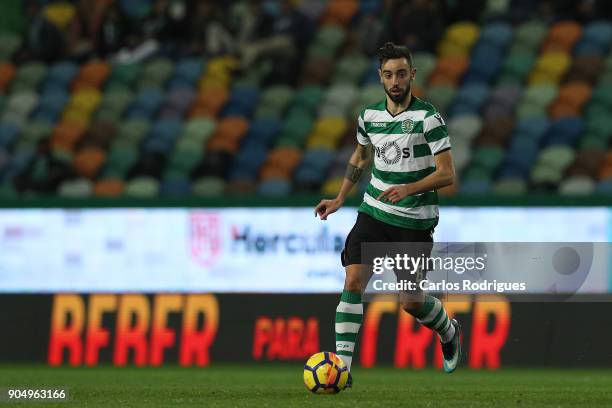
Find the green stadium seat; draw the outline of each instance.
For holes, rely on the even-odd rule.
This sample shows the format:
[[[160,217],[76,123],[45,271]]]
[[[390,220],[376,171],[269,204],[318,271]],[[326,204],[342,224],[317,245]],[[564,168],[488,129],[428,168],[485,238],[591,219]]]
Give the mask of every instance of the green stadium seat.
[[[580,149],[590,149],[595,150],[604,151],[608,148],[609,144],[608,140],[592,134],[587,133],[579,139],[578,145]]]
[[[338,47],[342,44],[346,37],[346,32],[344,28],[340,26],[334,25],[328,25],[330,26],[321,27],[317,32],[314,40],[314,44],[319,45],[334,52],[338,49]]]
[[[297,107],[304,108],[308,110],[313,113],[316,113],[319,106],[324,96],[324,91],[321,87],[313,85],[308,85],[299,89],[296,93],[293,100],[292,106]]]
[[[532,171],[531,177],[533,182],[536,184],[557,184],[562,180],[565,169],[574,161],[575,153],[574,148],[564,145],[553,145],[542,150],[538,159],[538,162]]]
[[[46,66],[42,63],[36,62],[32,62],[21,65],[11,83],[11,92],[28,91],[36,91],[38,86],[42,80],[47,70]]]
[[[379,84],[370,84],[362,87],[356,100],[351,111],[351,115],[349,119],[356,119],[360,112],[367,106],[374,103],[378,102],[385,97],[384,89],[383,91]]]
[[[19,194],[15,188],[12,182],[3,182],[5,183],[0,183],[0,198],[5,199],[13,199],[19,197]]]
[[[335,84],[328,88],[327,92],[325,95],[325,104],[331,104],[340,107],[344,110],[346,110],[352,106],[357,99],[359,95],[359,89],[355,86],[351,84],[344,83],[342,84]]]
[[[500,75],[509,77],[510,78],[514,78],[520,81],[524,80],[531,70],[536,59],[534,53],[524,52],[517,52],[509,54],[502,66],[502,70]]]
[[[528,103],[522,103],[518,106],[517,110],[516,115],[519,120],[530,117],[543,117],[547,116],[547,107],[536,103],[526,102]]]
[[[37,92],[27,90],[17,91],[12,93],[7,102],[6,110],[22,115],[25,118],[27,118],[37,105],[39,100],[39,96]]]
[[[184,138],[195,141],[199,142],[201,144],[205,142],[212,136],[214,132],[216,127],[216,123],[212,119],[206,118],[195,118],[189,120],[186,124],[183,129],[183,134]]]
[[[192,146],[180,145],[182,146],[177,146],[171,155],[167,168],[173,171],[177,174],[188,176],[191,171],[201,162],[203,155],[203,149],[193,149]]]
[[[105,84],[105,89],[109,90],[120,89],[128,90],[132,88],[137,81],[141,73],[142,65],[137,63],[128,64],[126,63],[119,63],[112,66],[111,72]]]
[[[260,110],[268,111],[267,110],[273,111],[277,114],[276,117],[280,117],[293,99],[295,92],[291,87],[284,85],[274,85],[266,88],[262,93],[256,112],[256,116],[267,116],[260,114]]]
[[[494,193],[504,195],[522,195],[527,193],[528,189],[527,183],[523,179],[517,178],[509,178],[500,180],[494,183],[493,190]]]
[[[131,197],[148,198],[156,197],[158,195],[160,186],[158,180],[152,177],[145,176],[141,176],[128,181],[125,186],[124,194]]]
[[[534,184],[553,184],[557,185],[563,178],[563,174],[561,170],[555,168],[540,164],[538,164],[532,169],[531,174],[531,179]]]
[[[113,144],[106,161],[105,166],[102,172],[105,178],[125,179],[129,171],[136,163],[139,155],[137,150],[133,147],[117,144]]]
[[[148,132],[150,128],[149,122],[143,119],[134,119],[123,122],[120,126],[117,137],[116,139],[129,142],[134,145],[138,144],[141,140]]]
[[[515,43],[521,43],[529,45],[533,49],[537,48],[544,38],[548,32],[548,29],[545,23],[541,21],[537,21],[533,20],[522,24],[515,29]]]
[[[61,183],[58,189],[58,193],[60,197],[73,198],[84,198],[88,197],[92,195],[93,187],[91,181],[83,178],[80,179],[65,181]]]
[[[557,96],[558,92],[558,87],[554,85],[548,84],[541,84],[527,87],[524,93],[522,98],[522,102],[530,102],[540,106],[545,107],[549,105]]]
[[[53,130],[53,127],[50,123],[42,121],[30,121],[22,128],[21,135],[19,141],[29,144],[35,147],[39,141],[50,136]]]
[[[480,180],[491,180],[491,174],[492,174],[490,170],[479,166],[469,166],[464,172],[463,176],[463,180],[467,182],[467,181]]]
[[[452,135],[453,141],[458,140],[465,141],[469,143],[478,135],[482,127],[482,119],[477,115],[463,115],[461,116],[452,118],[447,122],[449,135]]]
[[[12,55],[18,50],[22,43],[22,40],[20,36],[16,34],[8,32],[0,32],[0,61],[6,61],[10,60]]]
[[[446,109],[455,97],[456,93],[456,89],[450,86],[446,85],[439,85],[437,86],[433,86],[428,89],[426,99],[435,106],[440,112],[445,113]]]
[[[332,84],[342,83],[359,84],[366,71],[370,66],[369,60],[364,55],[359,53],[347,55],[339,60],[332,78]]]
[[[505,151],[502,147],[498,146],[483,146],[477,148],[474,153],[472,157],[472,162],[475,166],[484,168],[491,172],[493,172],[502,162],[505,156]]]
[[[424,86],[430,73],[433,71],[436,65],[436,60],[435,56],[429,53],[424,52],[420,52],[413,55],[413,63],[417,70],[417,74],[414,82],[419,86]]]
[[[192,191],[195,195],[203,197],[218,197],[223,195],[226,187],[226,182],[222,178],[214,177],[203,177],[195,181],[192,186]]]
[[[141,90],[147,88],[163,88],[167,80],[171,74],[174,68],[174,64],[171,60],[162,57],[158,57],[145,64],[139,76],[138,83],[138,89]]]
[[[559,192],[563,195],[579,195],[584,196],[593,194],[595,190],[596,185],[595,181],[591,178],[587,176],[575,176],[563,181],[559,187]]]
[[[564,169],[573,161],[575,154],[574,149],[568,146],[564,145],[555,145],[543,149],[540,154],[539,159],[540,163],[551,166],[555,168]]]

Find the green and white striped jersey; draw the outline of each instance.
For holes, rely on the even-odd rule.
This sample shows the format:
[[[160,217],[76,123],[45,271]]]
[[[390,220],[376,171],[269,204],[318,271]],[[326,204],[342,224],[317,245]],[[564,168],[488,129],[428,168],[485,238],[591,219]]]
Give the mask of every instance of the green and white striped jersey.
[[[357,137],[358,142],[363,145],[373,144],[374,150],[374,163],[371,180],[368,186],[359,210],[383,222],[400,227],[415,229],[427,229],[437,225],[439,215],[438,208],[438,196],[435,190],[408,197],[394,204],[386,200],[376,200],[379,194],[394,185],[411,183],[420,180],[435,171],[434,155],[450,149],[450,142],[444,120],[432,105],[412,95],[411,102],[407,109],[393,117],[386,108],[386,99],[378,103],[367,106],[359,115]]]

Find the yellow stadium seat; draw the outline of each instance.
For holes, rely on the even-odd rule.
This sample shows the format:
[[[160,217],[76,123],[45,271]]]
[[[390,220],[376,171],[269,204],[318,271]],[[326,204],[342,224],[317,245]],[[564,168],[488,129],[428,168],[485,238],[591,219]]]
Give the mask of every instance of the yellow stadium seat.
[[[75,7],[71,4],[67,2],[60,2],[49,4],[44,10],[44,15],[49,21],[62,30],[66,29],[71,22],[75,16],[76,12]]]
[[[480,34],[480,30],[478,26],[474,23],[468,22],[459,22],[452,25],[447,29],[445,37],[452,42],[457,44],[461,46],[465,49],[470,49],[475,42],[477,41]]]

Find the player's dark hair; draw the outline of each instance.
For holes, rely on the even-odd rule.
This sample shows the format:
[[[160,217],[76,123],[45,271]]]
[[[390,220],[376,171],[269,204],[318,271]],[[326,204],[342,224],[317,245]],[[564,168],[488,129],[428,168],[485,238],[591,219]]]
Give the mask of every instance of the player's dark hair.
[[[406,58],[408,63],[411,68],[413,67],[412,56],[408,48],[404,46],[398,46],[391,42],[386,42],[378,51],[379,65],[382,69],[382,66],[387,60],[392,59]]]

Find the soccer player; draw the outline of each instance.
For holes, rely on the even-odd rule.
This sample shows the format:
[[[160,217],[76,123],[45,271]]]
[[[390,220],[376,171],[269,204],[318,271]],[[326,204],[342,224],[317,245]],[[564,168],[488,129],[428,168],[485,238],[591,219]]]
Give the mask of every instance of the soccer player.
[[[358,118],[357,146],[349,161],[343,183],[336,198],[323,200],[315,207],[315,213],[323,221],[342,206],[349,192],[373,162],[372,177],[359,208],[356,222],[346,240],[342,261],[346,274],[344,288],[335,316],[336,351],[350,370],[356,340],[363,318],[362,289],[367,282],[362,282],[362,271],[370,266],[362,263],[361,244],[371,242],[404,242],[427,243],[433,242],[433,231],[438,222],[438,199],[436,189],[453,184],[454,169],[445,121],[432,105],[412,95],[411,86],[416,74],[411,55],[406,47],[387,43],[379,50],[380,80],[386,94],[385,99],[362,110]],[[438,333],[441,342],[445,372],[454,372],[461,357],[460,327],[457,321],[449,318],[439,299],[419,291],[409,296],[400,296],[401,307],[425,326]]]

